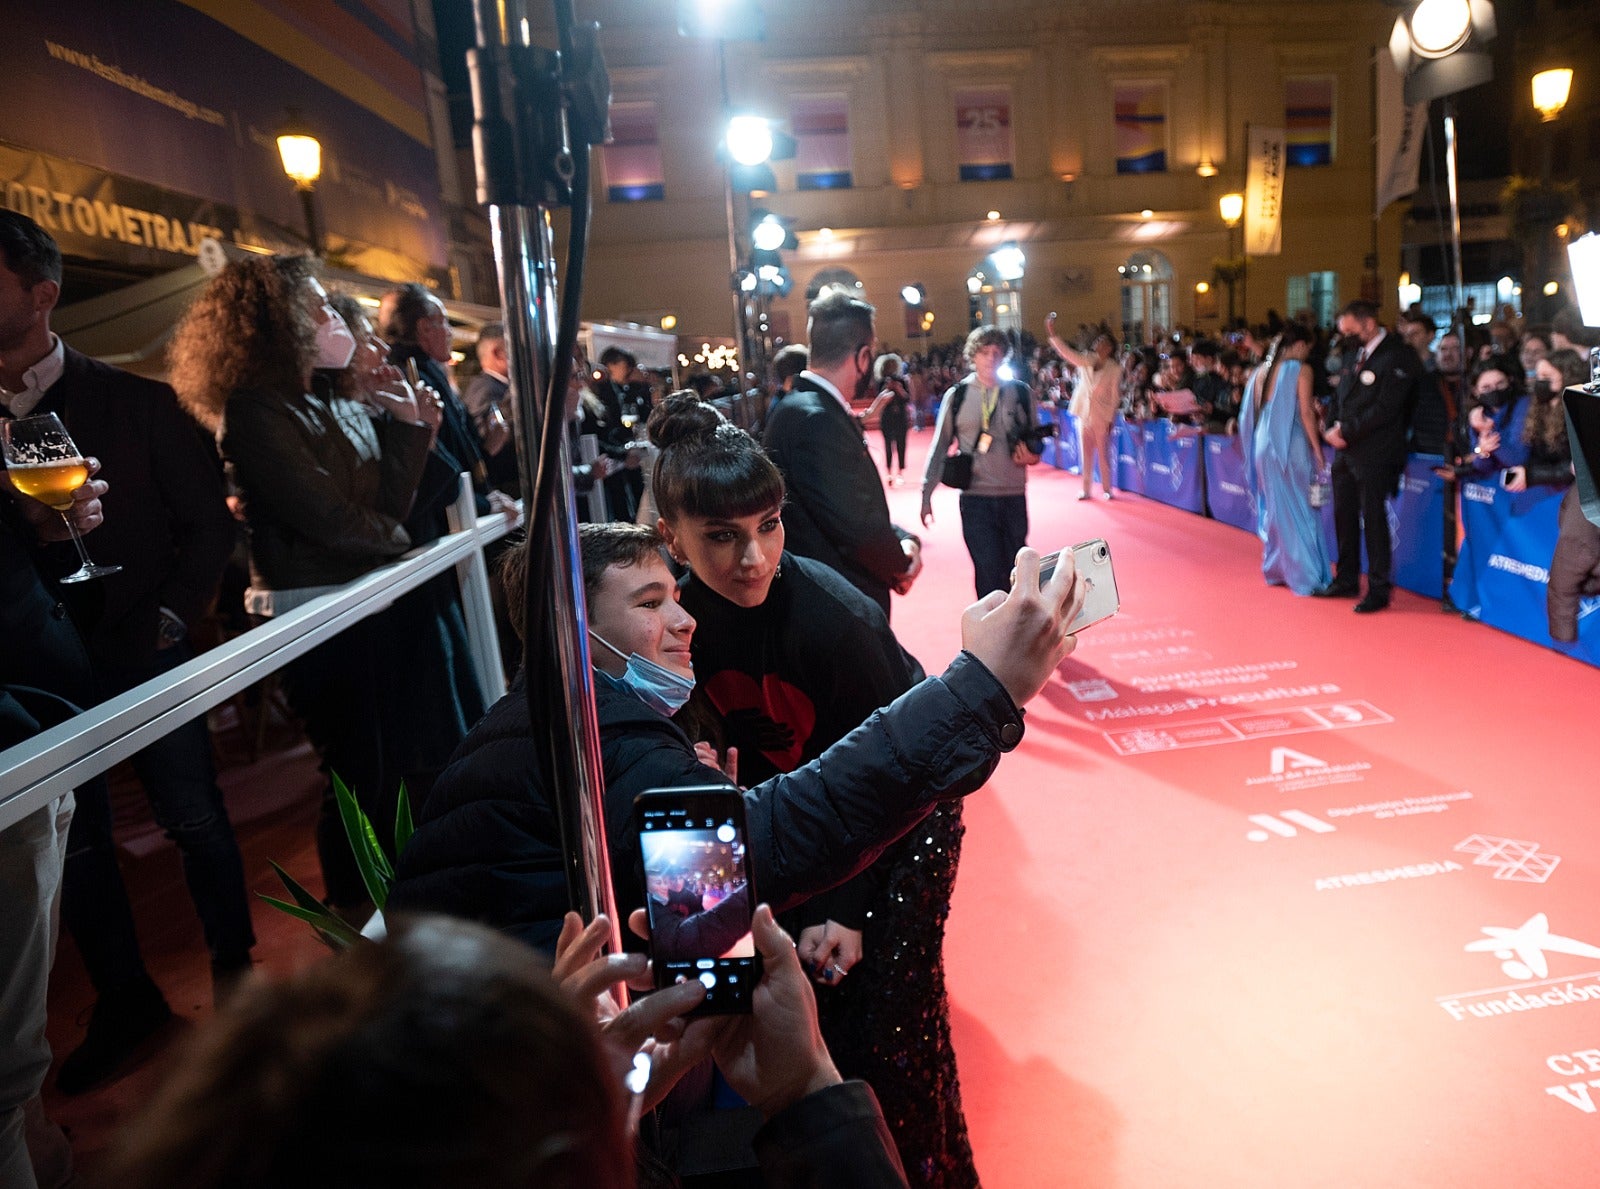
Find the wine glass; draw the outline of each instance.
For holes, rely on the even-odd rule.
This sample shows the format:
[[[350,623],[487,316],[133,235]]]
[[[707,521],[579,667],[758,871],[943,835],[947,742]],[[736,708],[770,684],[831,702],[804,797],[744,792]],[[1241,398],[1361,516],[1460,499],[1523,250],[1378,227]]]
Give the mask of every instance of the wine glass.
[[[60,513],[69,530],[81,561],[79,569],[58,580],[64,583],[76,583],[120,572],[121,566],[95,565],[88,556],[79,533],[67,513],[73,504],[73,494],[89,480],[88,464],[55,413],[0,421],[0,440],[8,478],[19,492],[48,505]]]

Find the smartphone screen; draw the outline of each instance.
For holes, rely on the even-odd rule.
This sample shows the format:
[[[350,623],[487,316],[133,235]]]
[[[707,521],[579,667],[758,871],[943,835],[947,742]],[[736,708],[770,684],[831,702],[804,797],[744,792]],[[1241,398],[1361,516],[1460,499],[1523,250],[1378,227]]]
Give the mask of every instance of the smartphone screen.
[[[752,992],[760,977],[760,962],[749,930],[756,901],[748,864],[743,795],[724,786],[649,790],[635,799],[635,816],[651,937],[651,958],[658,988],[695,978],[707,988],[707,997],[696,1014],[726,1014],[750,1011]]]

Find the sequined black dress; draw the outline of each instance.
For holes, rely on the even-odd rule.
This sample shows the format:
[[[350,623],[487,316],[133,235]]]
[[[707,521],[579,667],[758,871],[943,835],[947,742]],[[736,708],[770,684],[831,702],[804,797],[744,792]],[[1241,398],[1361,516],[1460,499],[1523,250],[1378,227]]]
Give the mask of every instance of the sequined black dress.
[[[863,875],[783,916],[791,933],[830,919],[863,932],[863,958],[836,988],[816,986],[822,1031],[843,1075],[868,1081],[878,1096],[912,1185],[966,1189],[979,1185],[963,1114],[950,1030],[941,951],[963,831],[959,801],[935,811]],[[808,762],[922,677],[921,668],[900,648],[880,608],[824,565],[786,554],[766,601],[758,608],[739,608],[691,577],[682,589],[682,603],[699,622],[692,646],[698,687],[685,726],[700,725],[719,747],[738,746],[740,783],[751,785]]]

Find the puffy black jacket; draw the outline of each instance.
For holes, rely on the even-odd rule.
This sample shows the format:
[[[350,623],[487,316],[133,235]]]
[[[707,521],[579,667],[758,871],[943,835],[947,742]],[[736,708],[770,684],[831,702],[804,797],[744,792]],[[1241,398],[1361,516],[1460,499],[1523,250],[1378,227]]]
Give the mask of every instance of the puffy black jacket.
[[[976,791],[1023,734],[1022,714],[983,663],[963,652],[940,677],[927,679],[869,719],[813,762],[745,791],[750,853],[756,891],[778,911],[857,874],[939,802]],[[529,734],[525,694],[520,681],[470,733],[430,792],[418,816],[417,830],[401,859],[388,911],[437,911],[478,920],[552,950],[568,903],[555,813],[547,798],[548,779]],[[607,830],[619,913],[643,905],[630,812],[635,795],[649,788],[726,783],[721,773],[700,763],[686,734],[627,690],[599,678],[595,684],[606,786]]]

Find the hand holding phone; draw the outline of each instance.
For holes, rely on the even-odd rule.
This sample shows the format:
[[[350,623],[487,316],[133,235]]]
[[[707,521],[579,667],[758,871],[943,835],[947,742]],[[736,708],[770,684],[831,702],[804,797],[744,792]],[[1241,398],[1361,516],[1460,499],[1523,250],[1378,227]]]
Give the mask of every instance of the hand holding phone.
[[[696,979],[705,987],[706,997],[694,1015],[747,1013],[762,969],[749,929],[756,903],[748,862],[743,795],[726,785],[647,790],[635,799],[634,816],[646,902],[655,984],[661,988]]]
[[[1072,552],[1077,578],[1085,592],[1084,605],[1069,627],[1069,632],[1076,633],[1115,614],[1121,608],[1108,544],[1101,538],[1075,545]],[[1057,567],[1061,554],[1057,552],[1043,557],[1040,564],[1040,584],[1047,582]]]

